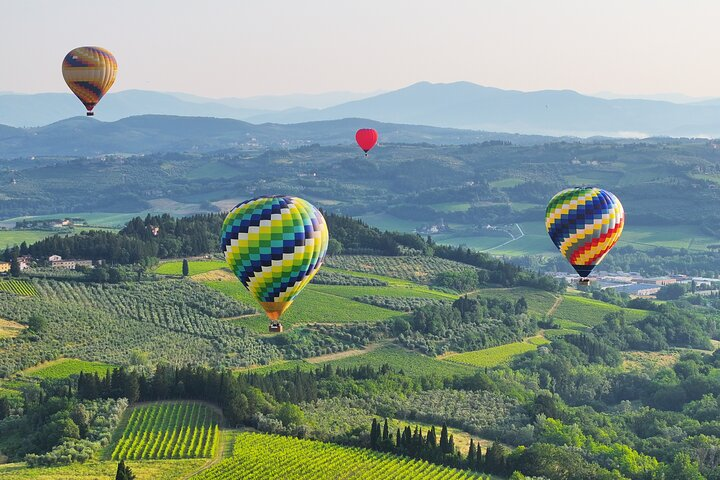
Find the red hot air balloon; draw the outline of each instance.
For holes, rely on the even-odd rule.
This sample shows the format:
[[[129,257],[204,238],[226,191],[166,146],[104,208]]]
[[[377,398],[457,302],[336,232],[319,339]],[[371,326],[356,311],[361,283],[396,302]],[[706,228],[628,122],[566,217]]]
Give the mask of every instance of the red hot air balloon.
[[[374,147],[377,142],[378,138],[378,134],[376,130],[372,129],[359,129],[356,133],[356,140],[361,149],[365,152],[365,156],[367,156],[368,152]]]

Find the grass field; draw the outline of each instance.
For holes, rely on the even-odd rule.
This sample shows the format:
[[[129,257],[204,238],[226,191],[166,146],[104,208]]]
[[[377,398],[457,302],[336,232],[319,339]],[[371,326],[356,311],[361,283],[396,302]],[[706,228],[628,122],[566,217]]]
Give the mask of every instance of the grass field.
[[[322,291],[321,285],[308,285],[296,299],[288,310],[282,317],[281,321],[287,329],[298,324],[315,323],[330,323],[371,322],[388,319],[399,315],[398,312],[358,302],[339,296]],[[244,303],[255,305],[255,301],[251,295],[239,281],[210,281],[202,283]],[[264,313],[247,317],[238,318],[235,322],[260,333],[267,333],[268,321]]]
[[[448,355],[444,357],[446,361],[470,365],[476,367],[493,367],[508,363],[513,357],[536,349],[541,345],[550,343],[550,341],[541,336],[537,336],[529,338],[522,342],[516,342],[500,346],[457,354]]]
[[[433,375],[443,378],[448,378],[458,375],[471,375],[476,369],[472,367],[443,361],[412,351],[407,350],[395,345],[388,345],[365,354],[347,357],[337,360],[325,362],[337,367],[354,367],[364,365],[369,365],[378,368],[386,363],[397,370],[402,370],[407,375],[414,377],[426,375]]]
[[[602,323],[603,317],[609,313],[620,311],[624,311],[626,320],[631,322],[640,320],[647,315],[647,311],[625,308],[623,308],[596,300],[578,296],[569,295],[565,295],[564,299],[555,312],[554,319],[558,321],[559,325],[564,328],[572,328],[578,324],[589,326],[593,326]]]
[[[108,371],[117,366],[99,362],[93,362],[70,358],[62,358],[53,361],[45,362],[22,371],[21,373],[26,376],[44,379],[58,379],[70,377],[72,375],[76,375],[81,372],[88,373],[98,373],[101,377]]]
[[[366,479],[389,478],[396,480],[420,478],[430,480],[451,478],[457,480],[482,478],[477,474],[436,465],[426,462],[355,447],[348,447],[316,441],[281,436],[246,432],[237,435],[233,457],[225,460],[197,476],[197,480],[210,479],[215,480],[242,479],[246,480],[263,479],[302,479],[325,480],[342,478],[347,479]]]
[[[111,454],[112,460],[129,459],[139,460],[160,459],[210,458],[214,456],[219,442],[219,416],[216,411],[204,404],[185,402],[165,402],[139,406],[133,409],[122,435]]]
[[[20,245],[23,241],[29,244],[34,243],[44,238],[53,234],[55,232],[38,230],[0,230],[0,248],[11,247],[16,245]]]
[[[251,373],[266,374],[281,371],[286,371],[288,370],[293,371],[298,368],[302,371],[311,371],[318,367],[304,360],[281,360],[283,361],[274,362],[268,365],[242,368],[234,370],[239,373]]]
[[[190,276],[205,273],[219,269],[228,268],[227,262],[217,261],[189,261],[188,264]],[[182,261],[163,262],[155,269],[155,273],[162,275],[182,275]]]
[[[29,282],[22,280],[12,279],[7,280],[0,280],[0,291],[4,291],[15,294],[23,296],[37,296],[37,291],[33,285]]]
[[[12,338],[17,336],[27,327],[23,325],[16,322],[5,320],[0,317],[0,339],[7,338]]]
[[[446,203],[441,203],[430,205],[430,207],[439,212],[463,212],[468,210],[471,206],[471,204],[466,202],[444,202]]]
[[[28,468],[25,463],[19,463],[0,465],[0,480],[112,480],[116,479],[117,461],[103,461],[91,460],[83,464],[75,463],[71,465],[59,467],[40,467]],[[190,460],[152,461],[130,461],[126,462],[136,476],[138,480],[176,480],[180,478],[186,478],[194,472],[201,468],[207,461],[206,459],[188,459]]]

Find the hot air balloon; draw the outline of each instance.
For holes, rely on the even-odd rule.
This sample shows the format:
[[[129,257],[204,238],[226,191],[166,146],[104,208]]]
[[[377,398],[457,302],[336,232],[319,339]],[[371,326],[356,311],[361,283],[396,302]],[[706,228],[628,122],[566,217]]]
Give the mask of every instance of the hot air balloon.
[[[615,195],[603,189],[591,187],[569,188],[556,194],[550,201],[546,210],[546,227],[549,235],[556,246],[581,277],[581,283],[585,284],[589,282],[588,276],[596,265],[598,265],[618,240],[622,232],[625,218],[623,206]]]
[[[378,138],[378,134],[376,130],[372,129],[359,129],[356,133],[356,140],[361,149],[365,152],[365,156],[367,156],[369,151],[374,147],[377,142]]]
[[[329,236],[326,222],[321,212],[308,202],[300,198],[288,196],[257,197],[241,203],[229,212],[223,224],[221,240],[221,248],[232,271],[259,303],[270,318],[270,332],[282,332],[280,317],[299,293],[318,271],[321,266],[327,250]]]
[[[87,46],[75,48],[65,56],[62,65],[62,73],[65,81],[69,87],[85,106],[87,110],[87,116],[93,116],[92,110],[114,83],[117,71],[117,63],[113,55],[108,51],[100,47]]]

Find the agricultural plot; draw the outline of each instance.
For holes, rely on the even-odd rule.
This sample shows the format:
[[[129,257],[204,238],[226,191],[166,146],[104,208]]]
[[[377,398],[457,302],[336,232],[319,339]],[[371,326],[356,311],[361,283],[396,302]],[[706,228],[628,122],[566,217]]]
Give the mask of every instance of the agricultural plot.
[[[369,256],[361,255],[341,255],[327,257],[326,262],[328,266],[340,269],[373,274],[402,279],[423,284],[428,284],[436,274],[451,271],[464,271],[472,268],[467,265],[453,261],[434,257],[428,257],[422,256],[410,257]]]
[[[494,288],[478,290],[474,296],[481,298],[491,297],[505,299],[514,302],[521,296],[525,298],[528,304],[528,311],[541,316],[545,315],[553,306],[557,298],[552,293],[523,287],[516,287],[512,288]]]
[[[74,463],[70,465],[57,467],[38,467],[28,468],[25,463],[0,464],[0,480],[100,480],[111,480],[115,478],[118,461],[99,461],[92,459],[84,463]],[[178,460],[132,461],[126,462],[138,479],[167,480],[176,480],[180,478],[186,478],[204,465],[208,461],[205,459],[189,459],[185,460]]]
[[[61,356],[118,365],[126,364],[133,350],[148,352],[151,362],[166,361],[175,365],[194,364],[209,364],[231,368],[271,362],[280,356],[276,347],[261,341],[244,329],[221,317],[253,314],[256,310],[195,282],[170,280],[113,285],[40,280],[33,282],[41,295],[34,297],[21,297],[0,291],[0,318],[26,324],[32,315],[36,315],[47,319],[42,336],[33,340],[25,335],[3,340],[7,347],[0,356],[0,371],[11,373],[36,365],[46,359]]]
[[[474,374],[475,368],[468,365],[446,362],[394,345],[388,345],[361,355],[347,357],[337,360],[326,362],[336,367],[355,367],[363,365],[368,365],[378,368],[386,364],[397,370],[401,370],[407,375],[416,377],[432,375],[443,378],[450,378],[457,375],[462,376]]]
[[[131,459],[136,460],[202,458],[214,457],[219,441],[219,416],[214,410],[204,404],[194,403],[162,403],[138,407],[133,410],[121,437],[111,454],[111,460]]]
[[[228,268],[227,263],[220,261],[188,261],[189,275],[191,276],[225,268]],[[170,262],[166,262],[161,264],[155,269],[155,273],[162,275],[182,275],[182,261],[174,261]]]
[[[3,291],[23,296],[37,296],[37,291],[33,284],[29,282],[24,280],[11,279],[9,280],[0,280],[0,291]]]
[[[541,336],[538,336],[529,338],[522,342],[516,342],[491,348],[448,355],[443,358],[447,361],[469,365],[476,367],[493,367],[508,363],[515,356],[531,351],[536,350],[538,346],[550,343],[550,341]]]
[[[610,313],[621,311],[624,312],[626,320],[632,322],[640,320],[647,315],[647,311],[619,307],[614,305],[596,300],[578,296],[566,295],[564,299],[555,312],[554,317],[563,328],[572,328],[578,324],[589,326],[593,326],[602,323],[604,316]]]
[[[12,338],[17,336],[27,327],[19,323],[6,320],[0,319],[0,339],[7,338]]]
[[[405,479],[449,480],[476,479],[487,478],[475,473],[436,465],[426,462],[360,448],[343,446],[317,441],[257,433],[243,432],[238,435],[232,457],[205,471],[195,478],[202,480],[206,479],[219,480],[242,478],[246,480],[275,478],[327,480],[340,478],[357,480],[382,478]]]
[[[57,360],[42,363],[36,366],[26,369],[21,372],[24,376],[45,379],[58,379],[65,378],[82,373],[97,373],[101,376],[105,375],[107,371],[117,366],[100,362],[93,362],[70,358],[62,358]]]
[[[431,289],[426,286],[419,285],[407,282],[407,284],[383,286],[349,286],[327,285],[313,285],[312,288],[316,291],[334,295],[345,298],[350,299],[360,296],[377,296],[399,298],[422,298],[436,300],[448,300],[453,301],[459,297],[453,294]]]
[[[11,247],[19,245],[23,242],[30,244],[38,241],[53,234],[55,232],[39,230],[0,230],[0,248]]]
[[[387,319],[398,316],[398,312],[358,302],[326,292],[328,288],[374,288],[372,287],[336,287],[310,284],[296,299],[291,307],[282,317],[282,322],[286,329],[300,324],[315,323],[330,323],[373,322]],[[251,295],[240,282],[216,281],[209,281],[204,284],[235,299],[245,303],[256,302]],[[248,328],[259,333],[267,333],[268,320],[264,314],[247,317],[239,318],[234,323]]]

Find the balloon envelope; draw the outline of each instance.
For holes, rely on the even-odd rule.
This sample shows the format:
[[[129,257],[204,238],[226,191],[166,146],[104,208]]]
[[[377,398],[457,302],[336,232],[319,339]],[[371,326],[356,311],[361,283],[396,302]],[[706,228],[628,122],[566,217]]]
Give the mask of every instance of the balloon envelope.
[[[377,142],[378,138],[378,133],[373,129],[359,129],[356,133],[356,141],[363,151],[367,154],[368,151],[374,147]]]
[[[329,235],[324,217],[312,204],[300,198],[287,196],[257,197],[239,204],[228,213],[222,228],[221,248],[232,271],[260,304],[272,321],[277,321],[298,294],[317,272],[321,266],[327,250]]]
[[[596,265],[600,263],[619,238],[622,232],[625,218],[623,206],[615,195],[603,189],[591,187],[564,189],[551,199],[546,210],[546,228],[553,242],[581,277],[587,277]]]
[[[62,73],[65,81],[72,91],[86,107],[88,115],[92,115],[92,110],[114,83],[117,71],[117,63],[114,57],[109,51],[99,47],[86,46],[76,48],[69,52],[65,57],[62,64]]]

